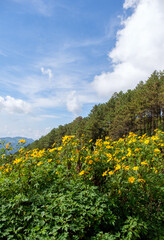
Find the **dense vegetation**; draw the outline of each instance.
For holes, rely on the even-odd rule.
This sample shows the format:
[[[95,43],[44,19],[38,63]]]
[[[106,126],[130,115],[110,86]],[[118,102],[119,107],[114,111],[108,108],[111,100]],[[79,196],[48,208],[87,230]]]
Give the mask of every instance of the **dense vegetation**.
[[[38,239],[39,240],[88,240],[134,240],[138,239],[147,240],[160,240],[164,239],[164,228],[162,224],[164,211],[163,197],[163,180],[164,132],[156,130],[154,135],[150,137],[145,134],[141,136],[131,133],[127,136],[116,141],[112,141],[108,136],[105,140],[97,139],[93,148],[91,139],[86,145],[85,135],[78,139],[74,136],[67,136],[63,137],[60,147],[55,144],[52,148],[39,150],[38,148],[27,152],[23,147],[25,140],[20,140],[18,144],[23,146],[15,156],[11,156],[4,154],[12,148],[8,142],[0,151],[1,164],[0,169],[0,200],[1,204],[0,213],[0,239],[5,240],[21,239],[26,240]]]
[[[164,72],[159,72],[155,71],[145,83],[140,82],[134,90],[129,90],[125,93],[121,92],[112,94],[113,95],[108,102],[103,104],[95,105],[91,111],[88,117],[84,118],[80,117],[77,118],[72,122],[63,126],[59,126],[58,128],[54,128],[48,135],[42,137],[30,145],[29,149],[33,149],[37,147],[40,149],[47,148],[51,147],[54,142],[61,144],[62,138],[66,135],[74,135],[79,137],[84,134],[86,142],[93,138],[93,143],[99,138],[105,139],[105,137],[108,136],[114,140],[117,140],[124,135],[126,135],[130,132],[133,132],[139,135],[146,133],[151,136],[156,128],[164,130]]]
[[[12,150],[12,144],[1,141],[0,156],[0,200],[1,204],[0,213],[0,239],[5,240],[54,240],[138,240],[164,240],[163,218],[164,214],[163,162],[164,156],[164,73],[155,71],[145,83],[141,82],[134,90],[129,90],[125,93],[115,93],[107,103],[94,106],[87,118],[79,117],[70,123],[52,130],[49,134],[34,142],[29,147],[25,147],[25,140],[19,140],[17,148],[20,150],[14,155],[7,154]]]

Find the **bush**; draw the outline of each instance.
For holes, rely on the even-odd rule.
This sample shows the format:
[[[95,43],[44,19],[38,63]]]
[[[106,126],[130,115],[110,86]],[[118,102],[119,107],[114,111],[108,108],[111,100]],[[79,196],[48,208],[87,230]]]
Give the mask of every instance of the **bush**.
[[[141,138],[131,132],[128,136],[115,141],[106,138],[105,141],[98,139],[93,147],[91,139],[87,145],[84,144],[83,138],[77,139],[73,136],[64,136],[61,147],[54,145],[52,149],[42,150],[25,151],[23,147],[24,142],[21,143],[22,147],[17,154],[11,156],[5,154],[6,148],[9,150],[10,144],[6,145],[1,151],[0,184],[0,198],[1,202],[0,215],[0,239],[65,239],[93,239],[111,240],[118,239],[141,239],[145,240],[160,239],[164,238],[164,231],[162,223],[163,218],[163,174],[164,133],[160,131],[156,131],[155,135],[151,137],[144,135]]]

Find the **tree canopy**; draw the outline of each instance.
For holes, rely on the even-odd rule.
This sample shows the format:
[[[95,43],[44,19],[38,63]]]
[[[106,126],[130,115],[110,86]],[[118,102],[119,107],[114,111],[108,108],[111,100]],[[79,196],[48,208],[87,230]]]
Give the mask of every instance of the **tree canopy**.
[[[72,122],[63,126],[60,125],[58,128],[55,128],[49,133],[45,136],[43,136],[38,140],[32,143],[29,147],[31,149],[38,147],[39,149],[46,148],[46,149],[52,146],[54,142],[60,145],[63,137],[66,135],[74,135],[79,137],[84,133],[84,139],[88,140],[92,139],[94,143],[99,137],[103,139],[107,136],[114,140],[116,140],[124,135],[126,135],[130,132],[133,132],[139,135],[146,133],[151,136],[156,128],[164,130],[164,71],[154,71],[146,82],[141,81],[134,90],[129,90],[124,93],[121,91],[118,93],[114,93],[107,103],[95,105],[88,116],[84,118],[78,117]]]

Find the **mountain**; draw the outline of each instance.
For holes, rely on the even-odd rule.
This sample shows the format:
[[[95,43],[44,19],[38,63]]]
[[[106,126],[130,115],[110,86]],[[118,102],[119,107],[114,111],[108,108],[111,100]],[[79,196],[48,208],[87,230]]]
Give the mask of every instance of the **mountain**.
[[[21,146],[21,143],[19,147],[18,144],[19,140],[23,139],[25,140],[25,144],[22,146],[27,146],[34,142],[34,140],[30,138],[18,137],[12,137],[14,138],[10,137],[2,137],[1,139],[0,137],[1,142],[0,147],[0,149],[3,148],[3,141],[4,143],[5,147],[7,143],[11,143],[10,147],[11,145],[13,148],[13,150],[9,152],[13,154],[14,153],[20,149],[22,145]]]

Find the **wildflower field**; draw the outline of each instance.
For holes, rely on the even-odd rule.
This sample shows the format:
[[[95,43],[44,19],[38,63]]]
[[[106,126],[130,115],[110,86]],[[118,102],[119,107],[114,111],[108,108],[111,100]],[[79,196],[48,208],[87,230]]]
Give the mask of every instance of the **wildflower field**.
[[[0,165],[0,200],[1,204],[0,213],[0,239],[4,239],[49,240],[53,239],[62,240],[76,240],[80,239],[85,240],[89,239],[94,240],[108,240],[122,239],[133,240],[138,239],[149,240],[160,240],[164,239],[164,231],[163,222],[164,212],[163,208],[164,190],[164,180],[163,176],[164,168],[164,132],[156,130],[154,136],[150,137],[146,135],[138,136],[133,133],[129,133],[129,135],[116,141],[112,141],[108,136],[105,140],[98,139],[94,145],[91,140],[86,144],[82,136],[79,140],[74,136],[65,136],[60,146],[53,145],[51,149],[43,150],[35,149],[31,151],[27,151],[23,146],[25,140],[20,140],[18,145],[23,147],[15,155],[11,155],[5,154],[13,148],[9,143],[0,143],[4,146],[0,151],[1,164]]]

